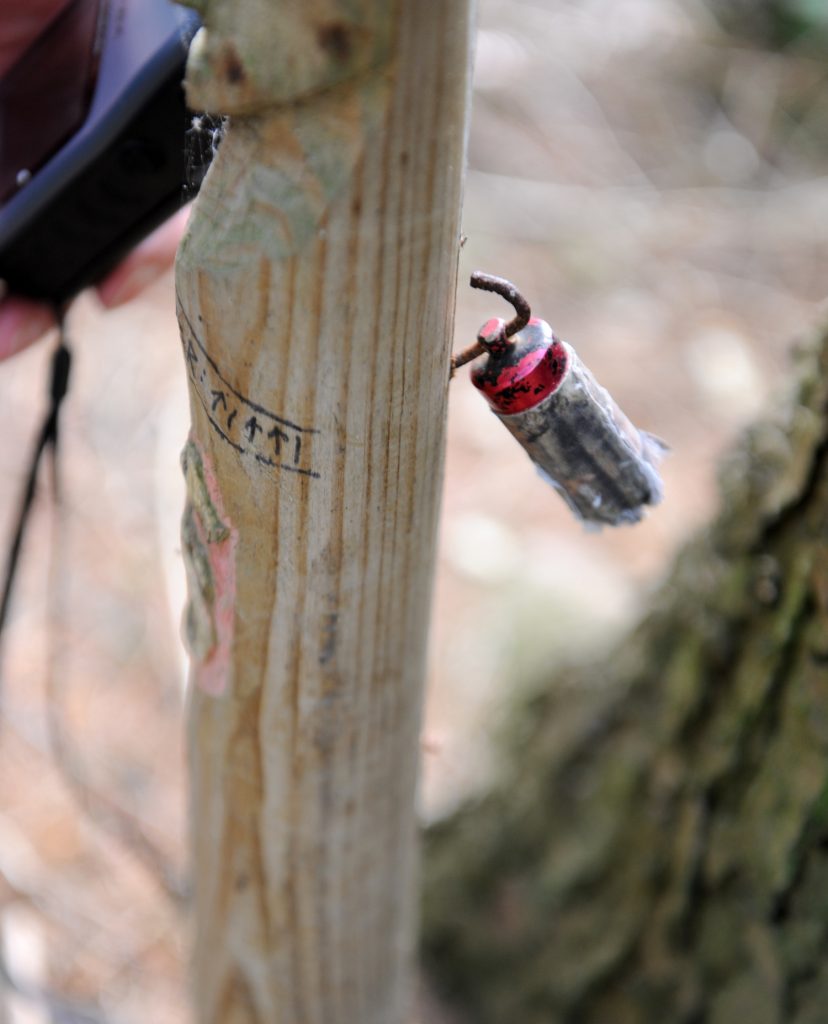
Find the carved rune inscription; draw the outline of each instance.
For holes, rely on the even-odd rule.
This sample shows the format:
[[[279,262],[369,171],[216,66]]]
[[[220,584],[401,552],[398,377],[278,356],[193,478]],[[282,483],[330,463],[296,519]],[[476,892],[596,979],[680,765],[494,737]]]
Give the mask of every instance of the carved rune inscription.
[[[298,425],[272,412],[238,392],[224,377],[213,359],[209,356],[192,324],[180,305],[178,311],[182,332],[182,343],[190,377],[210,422],[221,438],[242,454],[252,455],[260,464],[317,478],[321,475],[309,465],[309,438],[319,430]]]

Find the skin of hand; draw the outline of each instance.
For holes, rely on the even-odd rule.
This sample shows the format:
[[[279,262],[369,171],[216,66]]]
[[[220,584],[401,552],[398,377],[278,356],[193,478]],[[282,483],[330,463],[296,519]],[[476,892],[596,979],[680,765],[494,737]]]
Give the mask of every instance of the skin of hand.
[[[173,262],[177,245],[186,225],[188,211],[186,207],[160,227],[129,254],[126,259],[96,286],[97,294],[104,307],[111,308],[130,301],[166,271]],[[13,65],[46,26],[67,4],[67,0],[0,0],[0,77]],[[50,306],[10,294],[0,300],[0,360],[10,357],[38,340],[55,325],[55,318]]]

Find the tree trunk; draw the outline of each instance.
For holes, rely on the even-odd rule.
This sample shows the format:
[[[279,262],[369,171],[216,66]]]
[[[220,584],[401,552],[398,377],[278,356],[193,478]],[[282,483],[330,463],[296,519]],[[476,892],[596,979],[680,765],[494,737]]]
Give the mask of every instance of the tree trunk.
[[[432,974],[478,1024],[683,1024],[819,1024],[828,1015],[828,393],[828,331],[798,356],[793,400],[780,403],[773,421],[754,426],[723,466],[720,516],[683,551],[645,622],[607,664],[566,675],[522,706],[513,723],[506,772],[493,792],[432,831],[426,846],[425,954]]]
[[[442,467],[468,86],[469,16],[467,0],[442,5],[414,0],[323,0],[269,5],[232,1],[204,5],[207,33],[195,40],[187,75],[190,105],[233,115],[199,198],[176,265],[179,318],[190,383],[192,431],[183,459],[189,492],[182,533],[191,594],[185,624],[192,664],[191,740],[195,1014],[200,1024],[402,1024],[408,1013],[410,953],[414,943],[416,863],[414,804],[422,685]]]

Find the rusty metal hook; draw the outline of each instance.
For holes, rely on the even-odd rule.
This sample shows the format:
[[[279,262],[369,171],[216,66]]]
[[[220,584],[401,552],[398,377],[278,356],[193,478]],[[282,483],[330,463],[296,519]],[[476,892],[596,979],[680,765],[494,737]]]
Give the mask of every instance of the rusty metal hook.
[[[504,278],[476,271],[471,275],[470,284],[472,288],[493,292],[504,298],[514,307],[516,314],[512,320],[505,324],[496,339],[483,339],[479,334],[476,342],[453,357],[451,361],[451,377],[458,368],[490,350],[493,344],[499,343],[505,344],[508,339],[527,325],[531,316],[531,310],[527,301],[514,285]]]
[[[528,302],[513,284],[504,278],[479,272],[473,272],[469,281],[472,288],[489,291],[498,294],[505,299],[515,308],[516,316],[504,326],[503,335],[507,339],[522,329],[527,325],[531,316],[531,310]]]

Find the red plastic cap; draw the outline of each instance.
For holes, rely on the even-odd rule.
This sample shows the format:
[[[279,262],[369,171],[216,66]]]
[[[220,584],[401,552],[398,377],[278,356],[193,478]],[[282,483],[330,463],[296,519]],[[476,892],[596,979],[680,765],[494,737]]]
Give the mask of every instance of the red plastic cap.
[[[515,335],[504,348],[492,349],[484,364],[472,369],[472,382],[485,396],[493,409],[502,414],[520,413],[536,406],[560,386],[568,367],[568,356],[565,347],[554,335],[546,322],[533,318],[526,327]],[[499,321],[489,320],[478,334],[483,342],[496,337]]]

